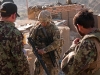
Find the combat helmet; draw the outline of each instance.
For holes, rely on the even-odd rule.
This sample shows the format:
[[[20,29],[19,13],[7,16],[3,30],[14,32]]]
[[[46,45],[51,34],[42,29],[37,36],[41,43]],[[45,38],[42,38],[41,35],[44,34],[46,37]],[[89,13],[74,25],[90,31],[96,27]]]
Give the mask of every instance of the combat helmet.
[[[46,10],[42,10],[39,14],[38,17],[38,21],[43,22],[51,22],[52,18],[52,17],[50,12]]]

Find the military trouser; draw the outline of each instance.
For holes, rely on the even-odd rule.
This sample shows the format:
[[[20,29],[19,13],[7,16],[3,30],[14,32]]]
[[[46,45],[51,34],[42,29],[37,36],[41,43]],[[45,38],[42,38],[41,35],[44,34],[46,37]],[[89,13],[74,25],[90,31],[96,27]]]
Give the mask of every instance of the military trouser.
[[[59,67],[57,66],[54,67],[52,64],[51,60],[49,59],[51,58],[46,58],[42,60],[45,62],[47,68],[50,75],[58,75],[59,69]],[[44,69],[43,68],[39,61],[36,59],[35,58],[35,62],[33,63],[35,63],[34,68],[34,75],[45,75]]]

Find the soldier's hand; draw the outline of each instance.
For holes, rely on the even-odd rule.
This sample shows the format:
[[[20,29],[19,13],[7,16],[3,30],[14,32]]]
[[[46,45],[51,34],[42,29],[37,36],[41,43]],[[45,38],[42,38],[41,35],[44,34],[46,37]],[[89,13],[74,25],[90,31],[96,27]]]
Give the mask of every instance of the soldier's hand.
[[[81,38],[76,38],[73,42],[73,44],[78,44],[80,39]]]
[[[41,55],[42,55],[46,52],[42,49],[38,49],[38,53]]]

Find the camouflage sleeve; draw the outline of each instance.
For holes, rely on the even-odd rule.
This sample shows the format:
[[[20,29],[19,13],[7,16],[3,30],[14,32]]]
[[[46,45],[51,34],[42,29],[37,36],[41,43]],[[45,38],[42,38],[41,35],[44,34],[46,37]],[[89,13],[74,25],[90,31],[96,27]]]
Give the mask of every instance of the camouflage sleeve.
[[[34,38],[35,36],[34,35],[35,27],[33,26],[30,30],[29,37],[30,37]]]
[[[54,40],[51,44],[44,48],[44,51],[49,52],[53,50],[58,49],[61,45],[60,32],[58,28],[54,29],[56,30],[53,30],[53,40]]]
[[[30,29],[29,36],[30,37],[33,39],[35,39],[35,31],[36,31],[34,26]],[[28,43],[30,46],[29,40]]]
[[[63,58],[67,56],[68,54],[69,53],[73,51],[74,51],[76,46],[72,46],[74,47],[71,47],[64,53]]]
[[[38,24],[35,25],[30,29],[29,36],[30,37],[34,40],[35,38],[35,36],[37,32],[37,30],[40,25],[36,25]]]
[[[15,29],[16,33],[13,33],[13,37],[11,41],[11,50],[13,58],[12,57],[14,68],[16,69],[16,73],[19,75],[30,75],[29,67],[28,62],[22,50],[23,50],[23,37],[21,33],[16,30]]]
[[[74,75],[72,74],[76,75],[80,73],[85,67],[86,69],[87,64],[88,65],[94,61],[95,61],[96,57],[97,57],[97,53],[95,44],[92,40],[88,39],[85,39],[81,44],[80,42],[79,47],[74,51],[76,51],[73,61],[69,62],[67,65],[67,71],[66,69],[67,75]],[[71,63],[72,63],[72,64],[71,65]]]

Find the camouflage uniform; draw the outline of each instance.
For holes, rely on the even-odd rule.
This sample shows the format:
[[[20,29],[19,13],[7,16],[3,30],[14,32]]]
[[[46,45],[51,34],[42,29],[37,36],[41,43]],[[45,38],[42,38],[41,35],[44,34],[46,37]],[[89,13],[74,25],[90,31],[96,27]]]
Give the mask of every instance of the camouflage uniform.
[[[65,54],[61,64],[62,66],[61,65],[62,70],[67,74],[65,75],[98,75],[100,74],[100,70],[99,71],[99,73],[96,69],[96,71],[93,71],[97,68],[96,67],[95,65],[92,69],[91,66],[91,64],[94,64],[98,57],[97,47],[94,41],[94,40],[99,42],[98,44],[100,44],[100,32],[99,30],[96,30],[84,36],[77,45],[74,45],[70,47],[70,48]],[[89,36],[94,35],[91,37]],[[100,65],[99,67],[99,70],[100,69]],[[100,64],[100,60],[99,63]],[[98,72],[98,74],[96,73]]]
[[[29,71],[29,67],[26,57],[25,58],[23,51],[22,53],[23,48],[23,44],[22,39],[23,41],[23,37],[21,33],[22,32],[18,32],[20,31],[14,26],[14,23],[8,22],[0,21],[0,75],[30,75]]]
[[[52,24],[54,23],[50,23],[44,27],[48,36],[49,37],[53,39],[53,42],[49,45],[47,47],[44,41],[40,41],[42,40],[40,39],[45,40],[46,37],[44,35],[40,28],[42,27],[40,24],[35,26],[36,27],[33,27],[30,33],[30,37],[32,37],[35,42],[36,46],[36,48],[40,49],[44,49],[46,53],[42,55],[42,58],[45,63],[50,74],[51,75],[58,75],[58,70],[59,68],[55,62],[55,68],[53,65],[50,59],[49,54],[47,54],[47,53],[56,49],[55,54],[57,56],[55,56],[57,59],[58,61],[60,59],[60,55],[59,55],[61,52],[61,45],[60,32],[56,25]],[[42,67],[37,59],[36,58],[35,63],[34,75],[44,75],[44,72]],[[57,63],[59,62],[57,61],[56,61]]]

